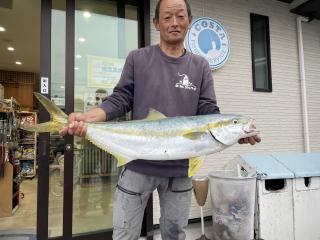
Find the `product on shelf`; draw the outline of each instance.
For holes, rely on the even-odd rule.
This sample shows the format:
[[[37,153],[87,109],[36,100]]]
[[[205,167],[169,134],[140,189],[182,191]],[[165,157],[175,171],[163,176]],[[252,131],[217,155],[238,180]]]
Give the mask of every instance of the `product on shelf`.
[[[19,140],[19,132],[18,128],[19,124],[19,105],[14,98],[8,99],[0,100],[0,197],[0,217],[7,217],[12,215],[17,209],[19,205],[19,200],[20,184],[23,178],[22,179],[20,168],[20,162],[18,158],[19,154],[19,148],[18,144]]]
[[[19,157],[21,164],[22,172],[24,177],[34,177],[36,173],[36,165],[37,143],[37,134],[33,132],[28,132],[22,129],[20,129],[19,145],[19,149],[17,155],[19,155]],[[35,112],[21,111],[20,113],[19,111],[20,119],[20,126],[33,125],[37,124],[37,116]]]
[[[27,160],[29,161],[21,161],[21,165],[20,163],[21,169],[21,174],[22,176],[26,176],[35,174],[34,171],[34,162],[31,160]]]

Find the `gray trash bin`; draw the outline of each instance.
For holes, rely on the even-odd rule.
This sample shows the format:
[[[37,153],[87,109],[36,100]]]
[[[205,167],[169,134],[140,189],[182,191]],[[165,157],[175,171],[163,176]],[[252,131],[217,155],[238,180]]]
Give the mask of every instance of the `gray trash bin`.
[[[212,204],[213,232],[213,240],[246,240],[253,239],[254,215],[255,185],[256,187],[256,175],[244,177],[240,175],[237,171],[227,170],[223,170],[221,171],[213,171],[209,173],[210,192]]]

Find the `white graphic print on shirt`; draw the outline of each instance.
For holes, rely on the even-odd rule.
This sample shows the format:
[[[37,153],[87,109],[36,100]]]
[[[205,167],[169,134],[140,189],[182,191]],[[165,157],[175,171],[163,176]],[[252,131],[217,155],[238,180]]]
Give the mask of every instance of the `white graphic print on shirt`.
[[[185,74],[182,74],[178,73],[178,77],[179,76],[184,78],[181,80],[179,80],[179,82],[175,84],[175,87],[184,89],[196,91],[196,86],[192,84],[193,83],[189,81],[189,77]]]

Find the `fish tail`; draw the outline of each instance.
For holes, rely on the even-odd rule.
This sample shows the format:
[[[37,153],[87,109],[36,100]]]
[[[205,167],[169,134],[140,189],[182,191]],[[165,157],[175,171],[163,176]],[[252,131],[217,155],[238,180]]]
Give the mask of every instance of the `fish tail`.
[[[20,126],[21,129],[32,132],[36,132],[40,133],[45,132],[57,132],[65,125],[53,121],[49,121],[49,122],[42,123],[34,125],[24,125]]]
[[[56,105],[50,100],[46,97],[42,95],[39,93],[34,92],[35,96],[48,112],[49,113],[51,117],[51,121],[34,125],[33,126],[29,125],[24,125],[19,128],[21,128],[28,131],[45,132],[57,132],[68,123],[68,116]]]

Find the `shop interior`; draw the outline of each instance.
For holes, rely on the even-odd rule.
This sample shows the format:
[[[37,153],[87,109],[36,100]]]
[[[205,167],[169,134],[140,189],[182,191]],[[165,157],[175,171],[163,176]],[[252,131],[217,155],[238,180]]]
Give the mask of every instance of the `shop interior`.
[[[39,92],[40,56],[40,24],[41,0],[15,1],[0,1],[0,177],[0,232],[20,232],[26,230],[36,232],[37,208],[38,154],[39,156],[38,134],[22,130],[19,126],[37,124],[39,116],[38,103],[32,92]],[[105,28],[105,24],[112,24],[116,19],[116,1],[76,1],[76,21],[75,92],[74,111],[85,111],[92,107],[96,107],[99,103],[112,89],[113,81],[107,89],[101,88],[101,85],[87,80],[88,72],[82,73],[81,69],[87,69],[86,65],[103,58],[105,62],[112,61],[119,65],[123,64],[124,58],[128,51],[137,47],[137,8],[132,6],[126,6],[126,31],[134,31],[133,35],[136,39],[124,44],[124,49],[121,54],[117,51],[113,55],[114,47],[122,36],[111,39],[107,34],[105,38],[98,27],[94,28],[90,26],[86,29],[83,25],[90,23]],[[109,229],[112,227],[112,209],[113,195],[119,171],[112,156],[82,139],[74,139],[74,174],[73,197],[73,234]],[[50,134],[49,181],[49,211],[48,219],[49,237],[62,236],[63,207],[64,141],[58,134]],[[53,1],[52,13],[51,86],[51,99],[64,110],[65,84],[64,80],[65,62],[65,1]],[[101,45],[96,50],[92,50],[96,43],[86,49],[80,37],[86,31],[92,30],[101,35]],[[101,47],[107,41],[114,41],[109,50],[104,46],[106,53],[101,53]],[[98,14],[91,14],[84,11],[89,5]],[[85,19],[92,18],[92,23]]]
[[[37,134],[25,131],[19,128],[21,124],[36,124],[38,115],[37,108],[37,104],[33,97],[33,92],[38,90],[38,79],[40,68],[40,1],[34,1],[32,5],[25,1],[1,1],[0,6],[0,124],[0,236],[2,231],[15,231],[18,229],[30,229],[35,230],[36,226],[37,182]]]

